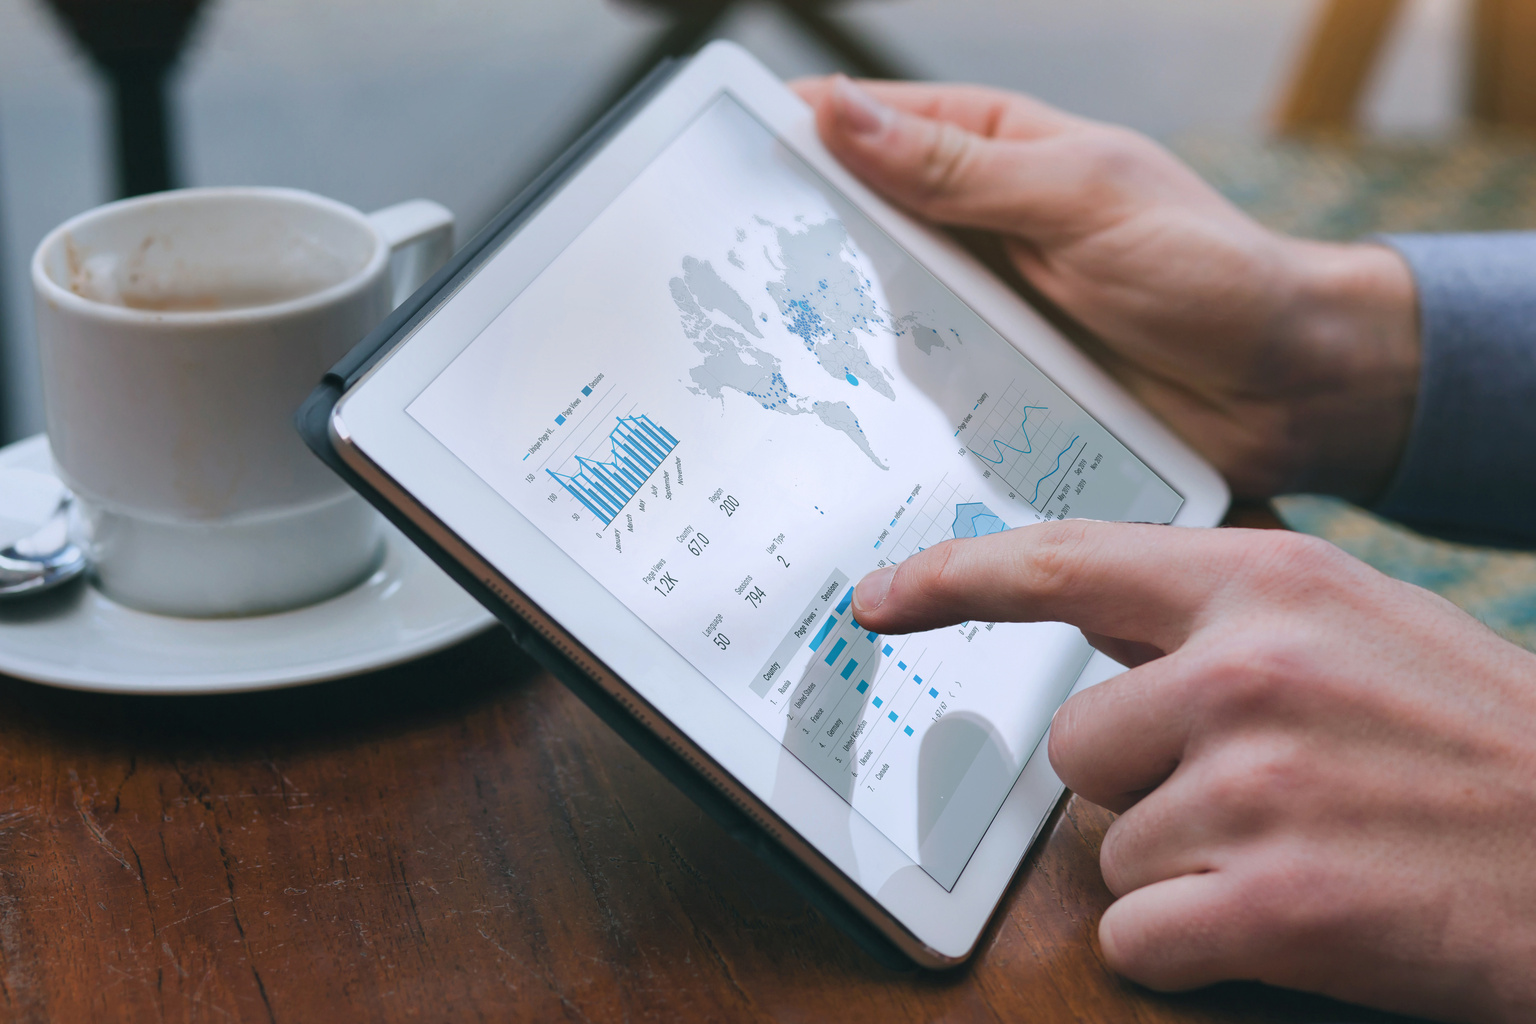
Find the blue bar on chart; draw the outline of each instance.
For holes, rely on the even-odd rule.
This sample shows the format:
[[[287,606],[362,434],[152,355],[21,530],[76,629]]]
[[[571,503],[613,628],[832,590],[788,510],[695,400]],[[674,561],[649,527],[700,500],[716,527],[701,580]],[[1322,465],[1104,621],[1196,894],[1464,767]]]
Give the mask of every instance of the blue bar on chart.
[[[928,690],[930,697],[937,698],[938,696],[938,692],[935,687]]]
[[[904,733],[908,736],[913,735],[914,731],[911,726],[906,726],[904,729]]]
[[[867,681],[863,681],[861,680],[856,689],[861,694],[867,691],[869,685]]]
[[[765,659],[750,685],[751,692],[775,705],[788,694],[791,679],[803,685],[810,680],[802,670],[814,668],[819,678],[824,679],[816,665],[818,656],[823,656],[838,636],[848,636],[848,646],[856,647],[862,632],[852,634],[846,616],[840,621],[831,611],[850,584],[848,575],[834,568],[814,591],[772,652]],[[853,653],[844,648],[844,659]],[[855,655],[867,663],[866,657]]]
[[[872,631],[868,631],[866,635],[867,640],[872,643],[878,639],[878,634]]]
[[[882,698],[878,697],[873,699],[873,705],[877,708],[881,707],[883,703]]]
[[[888,656],[892,655],[893,649],[891,645],[885,644],[882,650],[883,655]]]
[[[644,415],[616,417],[618,425],[609,433],[609,458],[602,461],[578,455],[574,457],[579,469],[575,474],[566,474],[550,469],[545,471],[607,526],[612,522],[679,443],[676,438]]]
[[[836,614],[842,614],[847,608],[851,602],[853,595],[853,589],[851,586],[835,608]]]
[[[831,650],[824,660],[826,664],[831,665],[838,659],[847,646],[847,640],[843,638],[839,638],[836,642]]]
[[[850,659],[850,660],[840,673],[841,677],[845,680],[850,679],[852,675],[858,666],[858,663]]]
[[[815,635],[809,646],[813,652],[817,651],[825,639],[836,625],[838,621],[836,617],[829,617],[818,632]]]
[[[893,711],[888,713],[889,719],[894,722],[898,720],[898,715]]]

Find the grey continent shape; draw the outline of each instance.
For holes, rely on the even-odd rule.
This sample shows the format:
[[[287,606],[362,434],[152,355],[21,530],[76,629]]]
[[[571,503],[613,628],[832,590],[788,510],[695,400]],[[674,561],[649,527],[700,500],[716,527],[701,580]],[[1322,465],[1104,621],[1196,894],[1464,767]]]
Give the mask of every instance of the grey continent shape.
[[[778,226],[776,232],[782,260],[782,277],[766,286],[790,332],[798,336],[826,372],[836,380],[856,379],[894,402],[894,391],[881,369],[875,366],[859,339],[859,332],[873,334],[890,328],[881,309],[873,299],[869,283],[854,265],[842,258],[849,240],[842,222],[832,218],[797,232]]]
[[[924,323],[916,313],[908,313],[893,320],[892,328],[898,336],[910,334],[913,344],[926,355],[932,355],[934,348],[949,348],[942,336],[936,329]],[[958,342],[959,338],[958,332],[952,332]]]
[[[815,414],[825,426],[844,434],[880,469],[889,469],[874,452],[853,411],[845,402],[818,401],[791,392],[783,375],[779,358],[751,343],[738,330],[716,323],[704,312],[702,297],[689,285],[704,279],[706,292],[713,303],[722,303],[730,311],[733,300],[746,310],[745,319],[736,321],[751,329],[751,312],[745,301],[718,276],[707,261],[688,260],[684,267],[694,273],[670,279],[670,292],[679,311],[684,332],[703,355],[703,362],[690,370],[691,392],[723,401],[725,390],[733,390],[755,399],[764,409],[787,415]],[[710,290],[715,286],[729,293],[728,297]]]
[[[721,278],[708,261],[701,261],[686,255],[682,262],[685,284],[703,310],[713,310],[723,313],[754,337],[762,338],[762,334],[753,322],[753,313],[747,302]]]

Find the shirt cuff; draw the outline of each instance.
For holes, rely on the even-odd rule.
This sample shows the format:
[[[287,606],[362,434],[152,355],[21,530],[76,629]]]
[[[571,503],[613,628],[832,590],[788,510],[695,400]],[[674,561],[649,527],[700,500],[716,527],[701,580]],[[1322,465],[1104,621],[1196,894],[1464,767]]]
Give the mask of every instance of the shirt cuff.
[[[1398,471],[1372,510],[1429,533],[1464,541],[1536,546],[1536,231],[1498,233],[1382,236],[1378,240],[1394,248],[1408,263],[1417,287],[1422,358],[1420,389],[1407,444]]]

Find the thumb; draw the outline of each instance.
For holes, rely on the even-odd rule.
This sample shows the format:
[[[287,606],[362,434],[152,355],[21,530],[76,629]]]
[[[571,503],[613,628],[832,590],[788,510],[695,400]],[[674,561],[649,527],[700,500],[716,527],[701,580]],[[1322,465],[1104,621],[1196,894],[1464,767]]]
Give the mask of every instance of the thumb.
[[[947,119],[930,117],[884,104],[869,91],[840,74],[806,97],[815,101],[818,130],[829,150],[850,170],[889,199],[929,220],[958,226],[1010,230],[1028,236],[1056,221],[1081,199],[1082,177],[1074,171],[1069,132],[1050,132],[1034,138],[995,138],[972,131]],[[1061,129],[1071,120],[1062,118]]]

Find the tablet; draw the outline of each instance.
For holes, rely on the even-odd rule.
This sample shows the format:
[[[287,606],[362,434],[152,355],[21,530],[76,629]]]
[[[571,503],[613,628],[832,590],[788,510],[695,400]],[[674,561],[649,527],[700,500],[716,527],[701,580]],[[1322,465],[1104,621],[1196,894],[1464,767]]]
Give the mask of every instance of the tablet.
[[[743,49],[719,42],[701,51],[510,229],[445,285],[330,411],[330,439],[346,465],[608,693],[905,953],[923,965],[945,966],[966,958],[1061,791],[1041,743],[1053,712],[1072,691],[1116,671],[1073,627],[969,621],[918,635],[877,635],[851,614],[852,586],[866,573],[939,543],[1067,517],[1212,526],[1228,504],[1221,478],[961,248],[883,202],[843,170],[818,142],[810,109]]]

